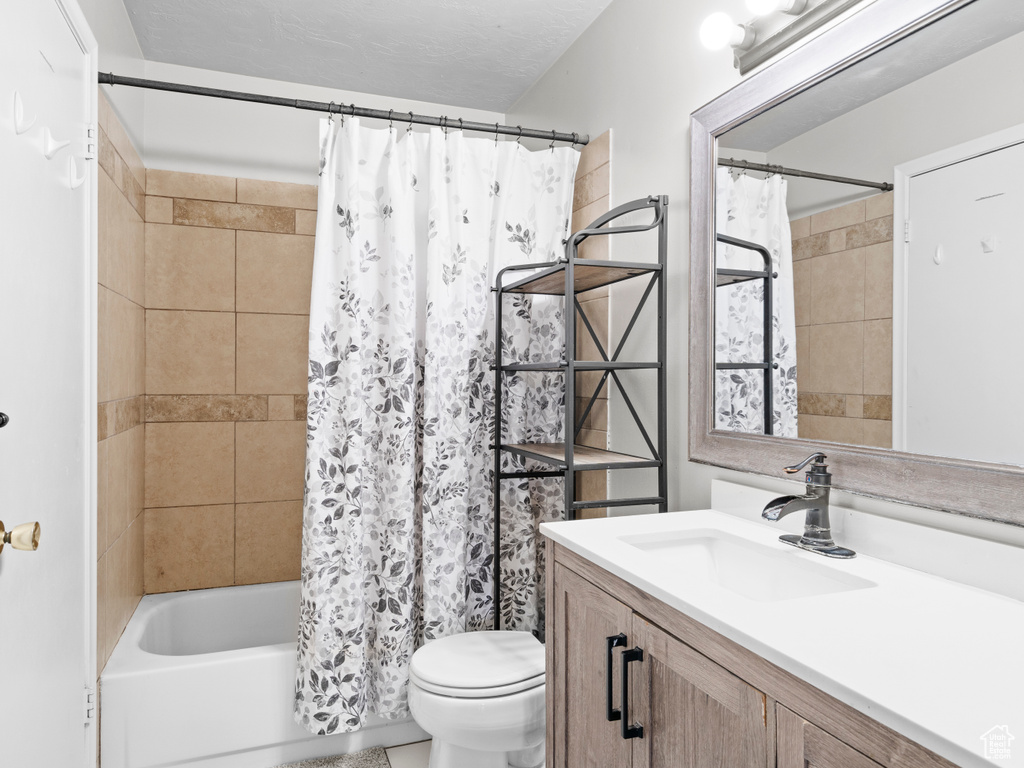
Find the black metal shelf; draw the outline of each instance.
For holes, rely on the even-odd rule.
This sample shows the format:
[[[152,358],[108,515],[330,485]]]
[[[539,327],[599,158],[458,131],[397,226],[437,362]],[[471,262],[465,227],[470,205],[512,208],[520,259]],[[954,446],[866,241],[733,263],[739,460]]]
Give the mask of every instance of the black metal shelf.
[[[629,506],[656,506],[659,512],[667,512],[667,428],[665,414],[667,392],[666,367],[666,283],[663,276],[666,261],[668,197],[660,196],[639,199],[611,210],[566,240],[566,257],[550,263],[514,265],[501,270],[496,277],[495,337],[497,344],[494,372],[495,414],[494,432],[497,444],[494,449],[494,627],[500,629],[501,481],[562,477],[565,517],[574,520],[577,510]],[[505,374],[519,372],[564,372],[565,404],[564,442],[511,444],[502,442],[502,400]],[[507,293],[565,296],[564,324],[565,360],[523,363],[502,363],[502,300]],[[627,454],[575,443],[593,407],[609,380],[615,385],[647,446],[650,457]],[[614,351],[607,353],[577,295],[626,280],[646,278],[647,283]],[[658,484],[657,495],[623,499],[579,500],[575,498],[576,472],[657,468]],[[658,230],[658,262],[610,261],[577,258],[579,246],[589,238],[653,231]],[[657,440],[650,436],[617,373],[624,370],[652,370],[657,372]],[[658,360],[633,362],[618,359],[651,293],[657,296]],[[576,372],[601,372],[600,379],[587,396],[587,404],[581,415],[576,417]],[[577,315],[591,338],[601,360],[575,360],[577,337]],[[511,455],[548,466],[549,470],[502,471],[502,455]],[[622,216],[646,210],[653,212],[653,219],[647,223],[616,226],[615,221]],[[506,283],[507,278],[518,273],[525,275]]]

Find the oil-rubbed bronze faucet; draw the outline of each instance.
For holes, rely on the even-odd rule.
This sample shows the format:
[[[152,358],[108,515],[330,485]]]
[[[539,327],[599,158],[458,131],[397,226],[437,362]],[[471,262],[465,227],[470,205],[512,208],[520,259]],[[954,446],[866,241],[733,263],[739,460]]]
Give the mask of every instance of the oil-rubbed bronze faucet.
[[[807,492],[802,496],[788,495],[774,499],[763,509],[762,518],[775,522],[793,512],[806,511],[805,530],[802,536],[788,534],[780,536],[780,541],[816,553],[835,558],[851,558],[855,556],[854,551],[836,545],[832,538],[829,513],[829,496],[831,485],[831,476],[824,461],[827,457],[821,453],[815,453],[796,465],[785,467],[784,471],[791,474],[799,471],[810,464],[805,476]]]

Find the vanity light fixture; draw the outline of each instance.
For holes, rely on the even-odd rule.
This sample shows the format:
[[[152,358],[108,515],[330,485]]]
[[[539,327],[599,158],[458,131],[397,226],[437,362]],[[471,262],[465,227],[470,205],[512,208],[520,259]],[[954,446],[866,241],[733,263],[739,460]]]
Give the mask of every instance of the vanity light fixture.
[[[755,32],[748,26],[735,23],[727,13],[719,11],[711,14],[705,19],[700,28],[700,39],[703,45],[710,50],[719,50],[728,45],[735,49],[745,50],[753,45],[755,38]]]
[[[765,16],[777,11],[783,13],[796,16],[802,14],[807,5],[807,0],[746,0],[746,6],[749,11],[756,16]]]

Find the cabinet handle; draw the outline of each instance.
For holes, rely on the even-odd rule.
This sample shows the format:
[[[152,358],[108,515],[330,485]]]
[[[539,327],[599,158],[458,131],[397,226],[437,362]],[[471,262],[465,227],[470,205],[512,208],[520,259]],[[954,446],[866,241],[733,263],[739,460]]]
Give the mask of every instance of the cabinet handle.
[[[635,661],[643,661],[644,653],[642,649],[637,646],[630,650],[623,651],[622,656],[621,694],[622,698],[622,739],[643,738],[643,726],[639,724],[629,725],[629,694],[628,690],[629,672],[629,663]]]
[[[607,721],[615,721],[621,719],[621,710],[613,708],[612,702],[613,692],[613,648],[625,646],[627,639],[626,634],[620,633],[606,638],[607,645],[606,654],[606,699]]]

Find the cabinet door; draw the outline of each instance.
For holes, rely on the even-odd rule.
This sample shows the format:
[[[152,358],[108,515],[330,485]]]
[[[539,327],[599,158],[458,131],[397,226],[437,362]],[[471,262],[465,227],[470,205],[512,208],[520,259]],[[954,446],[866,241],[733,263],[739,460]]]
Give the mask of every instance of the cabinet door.
[[[633,632],[644,651],[642,662],[632,664],[630,672],[630,719],[644,727],[643,738],[633,740],[633,768],[765,768],[769,765],[765,696],[697,651],[638,616],[633,617]]]
[[[621,723],[607,719],[607,637],[630,632],[631,610],[625,605],[558,563],[554,568],[554,606],[548,613],[554,629],[548,633],[549,642],[554,642],[553,664],[548,675],[548,767],[553,768],[628,768],[631,764],[630,742],[621,738]],[[613,650],[612,701],[617,708],[621,700],[619,685],[622,646]],[[630,648],[634,643],[633,638],[628,638]]]
[[[871,759],[780,705],[776,705],[777,731],[777,768],[883,768],[880,764]]]

